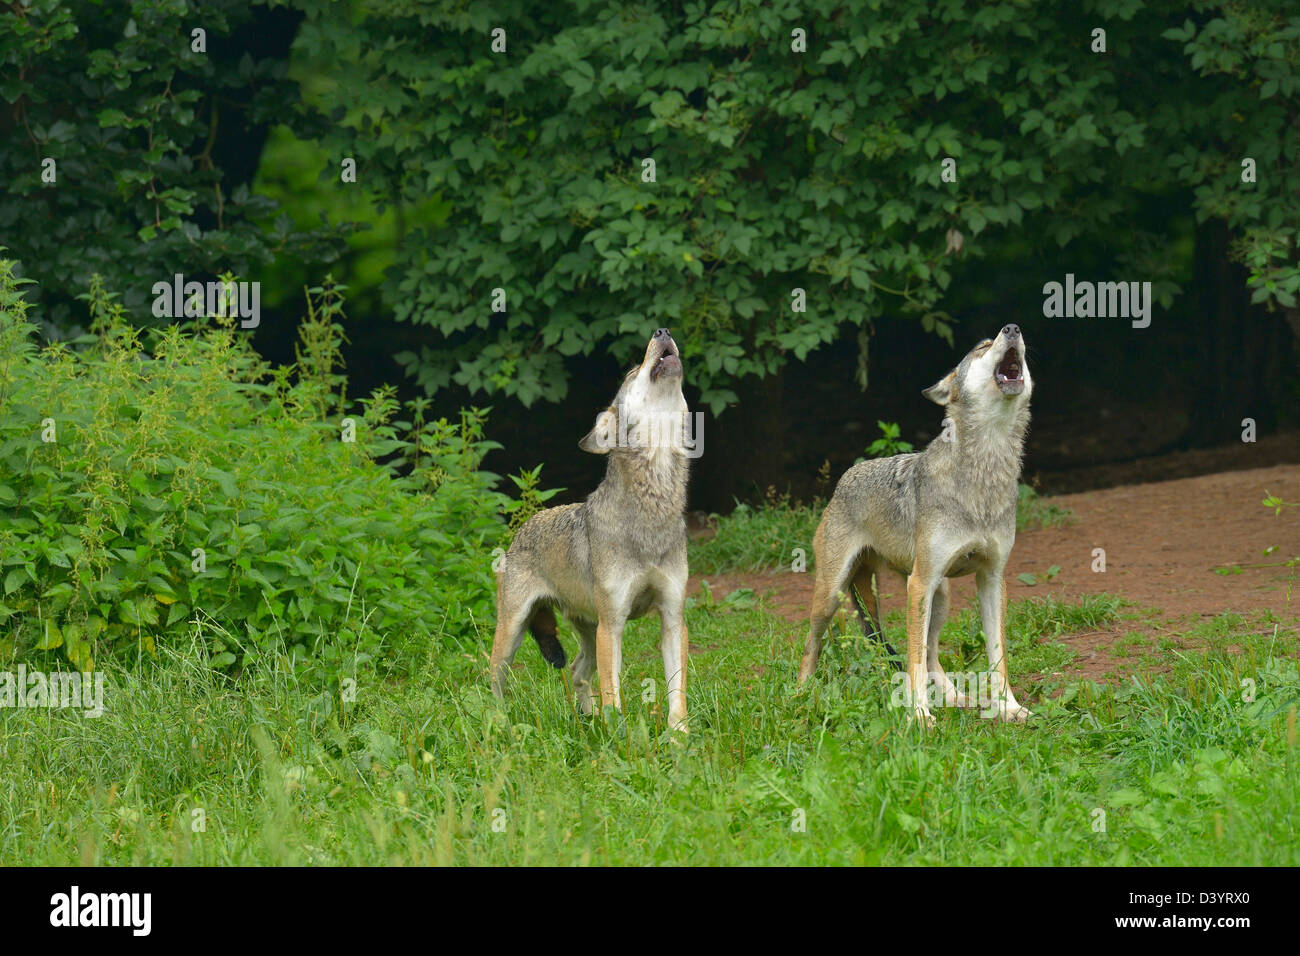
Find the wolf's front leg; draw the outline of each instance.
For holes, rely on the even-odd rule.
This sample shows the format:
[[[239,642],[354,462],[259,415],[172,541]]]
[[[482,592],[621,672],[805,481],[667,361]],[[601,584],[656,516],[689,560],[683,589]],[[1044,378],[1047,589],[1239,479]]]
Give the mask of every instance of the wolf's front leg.
[[[685,693],[689,638],[684,618],[684,581],[681,592],[670,599],[666,599],[660,604],[661,626],[661,647],[665,673],[668,702],[668,719],[670,729],[684,733],[688,731]]]
[[[597,628],[596,650],[597,654],[597,668],[600,686],[602,707],[611,706],[621,710],[620,678],[621,666],[621,649],[623,621],[611,622],[601,621]]]
[[[934,688],[936,695],[941,694],[943,706],[954,707],[967,707],[969,703],[965,695],[961,693],[942,667],[939,657],[939,638],[948,614],[950,605],[947,579],[943,578],[937,585],[931,604],[929,621],[927,631],[928,638],[927,663],[930,686]]]
[[[992,695],[992,700],[983,714],[1005,720],[1023,722],[1033,714],[1027,709],[1017,703],[1009,682],[1006,654],[1005,622],[1006,596],[1003,566],[976,572],[976,581],[982,624],[985,635]],[[981,707],[986,706],[986,701],[980,700]]]
[[[626,594],[615,591],[598,589],[596,600],[598,619],[596,634],[596,661],[600,687],[602,707],[621,708],[620,682],[623,632],[630,608]]]
[[[930,681],[926,668],[926,649],[934,595],[938,585],[927,567],[919,558],[907,580],[908,605],[906,615],[907,637],[907,671],[911,717],[921,722],[923,726],[933,726],[935,722],[928,705]]]

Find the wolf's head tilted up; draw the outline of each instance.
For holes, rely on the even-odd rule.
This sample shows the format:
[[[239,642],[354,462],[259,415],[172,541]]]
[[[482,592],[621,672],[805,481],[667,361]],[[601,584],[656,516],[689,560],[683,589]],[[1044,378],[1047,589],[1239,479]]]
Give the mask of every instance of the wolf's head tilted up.
[[[934,385],[922,391],[925,396],[940,405],[983,410],[1003,414],[1028,405],[1033,386],[1025,353],[1025,340],[1018,326],[1009,323],[994,338],[981,341],[963,358],[956,368]]]
[[[923,396],[945,407],[947,418],[942,441],[955,441],[959,447],[968,447],[972,441],[1010,441],[1006,447],[1018,475],[1022,445],[1029,422],[1029,406],[1033,383],[1027,361],[1025,338],[1016,324],[1007,324],[994,338],[981,341],[961,361],[956,368],[934,385],[923,390]]]
[[[679,349],[666,328],[660,328],[650,338],[642,362],[629,371],[611,405],[600,413],[592,430],[578,443],[583,450],[597,454],[629,454],[658,456],[660,452],[680,454],[684,448],[684,429],[688,407],[682,392],[683,368]]]

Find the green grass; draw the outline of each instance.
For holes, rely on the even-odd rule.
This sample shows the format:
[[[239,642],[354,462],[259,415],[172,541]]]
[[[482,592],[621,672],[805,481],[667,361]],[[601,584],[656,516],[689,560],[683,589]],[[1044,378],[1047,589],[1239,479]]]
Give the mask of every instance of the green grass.
[[[750,571],[789,570],[796,559],[795,549],[802,549],[806,565],[811,567],[813,555],[813,536],[821,516],[822,504],[802,505],[783,498],[767,502],[767,507],[757,508],[738,502],[732,513],[726,516],[712,515],[711,519],[715,532],[710,538],[692,542],[689,548],[689,561],[692,574],[717,574],[741,570]]]
[[[802,627],[744,603],[697,604],[691,611],[690,738],[682,745],[665,733],[663,709],[642,697],[643,686],[663,687],[653,620],[630,625],[625,644],[625,713],[612,723],[575,717],[561,675],[545,666],[529,640],[505,708],[492,701],[483,676],[488,635],[455,653],[429,646],[409,681],[359,685],[356,704],[340,705],[337,692],[302,685],[270,656],[235,680],[207,666],[208,640],[159,642],[159,659],[128,668],[110,661],[106,713],[96,720],[68,711],[0,710],[0,864],[671,864],[1300,864],[1300,773],[1295,714],[1300,693],[1295,634],[1225,615],[1189,632],[1199,650],[1173,652],[1165,676],[1110,688],[1048,676],[1033,684],[1022,676],[1062,671],[1072,654],[1056,637],[1115,618],[1118,602],[1099,597],[1076,606],[1041,600],[1014,603],[1008,615],[1013,680],[1040,717],[1026,727],[996,724],[964,711],[938,711],[938,729],[925,733],[887,705],[890,673],[876,645],[854,636],[831,642],[810,691],[793,693]],[[950,668],[979,659],[978,635],[970,612],[951,620],[943,637]],[[1253,703],[1242,700],[1244,678],[1255,681]],[[194,833],[195,809],[205,816],[205,830]]]
[[[1018,486],[1017,503],[1017,530],[1021,531],[1036,528],[1066,526],[1074,521],[1074,513],[1040,497],[1035,489],[1028,485],[1022,483]]]

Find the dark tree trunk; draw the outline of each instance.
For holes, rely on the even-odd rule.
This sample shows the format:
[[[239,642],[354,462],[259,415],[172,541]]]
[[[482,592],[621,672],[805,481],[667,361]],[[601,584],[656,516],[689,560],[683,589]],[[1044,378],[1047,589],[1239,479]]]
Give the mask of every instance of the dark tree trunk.
[[[1194,446],[1212,446],[1240,440],[1243,419],[1253,418],[1260,433],[1272,432],[1278,426],[1278,413],[1283,401],[1287,378],[1294,375],[1294,342],[1283,313],[1251,304],[1247,268],[1229,259],[1230,232],[1223,220],[1211,220],[1197,227],[1194,256],[1194,277],[1199,373],[1196,378],[1187,441]]]
[[[736,500],[755,502],[762,498],[769,486],[785,491],[786,425],[783,397],[784,371],[766,378],[746,377],[736,386],[739,403],[716,417],[705,409],[703,455],[694,463],[689,507],[695,510],[730,513]]]
[[[269,122],[249,123],[246,110],[254,94],[254,87],[250,84],[235,90],[223,91],[217,105],[217,136],[212,149],[212,160],[222,175],[222,189],[227,199],[238,185],[252,185],[271,126]],[[259,7],[253,10],[253,19],[235,28],[230,37],[213,36],[209,38],[209,54],[218,69],[233,74],[237,73],[241,59],[247,54],[257,61],[268,59],[284,61],[287,70],[291,48],[305,15],[299,10]],[[209,210],[201,208],[195,217],[202,229],[207,230],[216,227],[215,215]],[[202,115],[207,116],[213,107],[209,100],[201,104]]]

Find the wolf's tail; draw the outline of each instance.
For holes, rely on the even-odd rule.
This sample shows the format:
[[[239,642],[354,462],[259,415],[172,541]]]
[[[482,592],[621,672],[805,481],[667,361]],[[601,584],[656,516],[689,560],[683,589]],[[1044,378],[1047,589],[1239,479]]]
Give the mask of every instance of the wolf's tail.
[[[567,662],[564,650],[557,637],[557,623],[554,609],[549,606],[541,606],[532,616],[529,622],[529,629],[546,661],[556,668],[563,668]]]
[[[900,670],[904,669],[904,663],[897,651],[886,639],[883,631],[867,612],[864,604],[855,586],[850,589],[858,614],[859,620],[864,636],[875,640],[881,644],[896,669]]]

